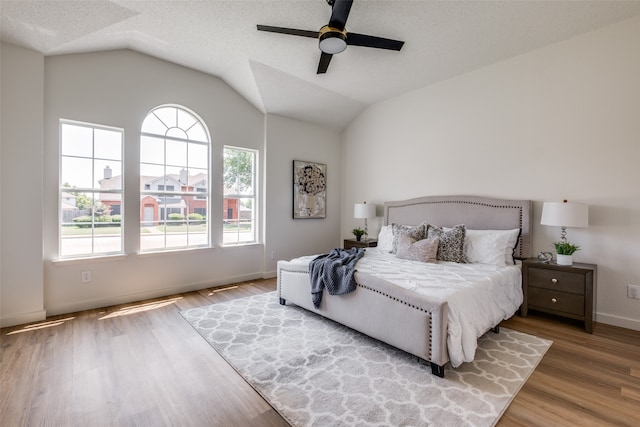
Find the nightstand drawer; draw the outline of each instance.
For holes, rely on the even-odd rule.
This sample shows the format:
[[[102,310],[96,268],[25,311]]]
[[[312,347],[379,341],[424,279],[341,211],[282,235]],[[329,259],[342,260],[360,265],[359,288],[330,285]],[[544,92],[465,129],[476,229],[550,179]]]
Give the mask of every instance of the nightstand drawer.
[[[584,316],[585,312],[585,300],[584,295],[580,295],[573,293],[561,292],[553,290],[534,287],[529,287],[528,292],[528,303],[530,308],[536,308],[536,307],[559,312],[568,313],[580,316]]]
[[[595,313],[595,302],[597,266],[593,264],[575,263],[569,266],[559,265],[555,263],[542,263],[535,259],[526,259],[522,263],[523,304],[521,308],[521,316],[526,317],[529,309],[550,313],[560,316],[584,321],[585,330],[589,333],[593,332]]]
[[[585,291],[585,281],[583,275],[570,272],[566,272],[554,270],[550,270],[538,268],[529,268],[529,286],[534,287],[543,288],[584,295]]]

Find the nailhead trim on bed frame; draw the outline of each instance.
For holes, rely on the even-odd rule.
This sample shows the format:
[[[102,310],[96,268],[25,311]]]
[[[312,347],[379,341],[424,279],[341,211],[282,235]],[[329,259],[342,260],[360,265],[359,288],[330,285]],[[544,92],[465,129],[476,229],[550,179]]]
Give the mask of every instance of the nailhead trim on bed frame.
[[[357,283],[357,287],[361,287],[365,289],[369,290],[373,292],[378,293],[388,298],[401,303],[410,307],[429,314],[430,315],[433,313],[429,311],[411,304],[403,300],[402,300],[380,291],[361,284]]]
[[[432,325],[432,312],[429,311],[408,303],[381,291],[356,283],[357,287],[360,287],[366,290],[377,293],[385,297],[393,300],[408,306],[409,307],[428,314],[429,316],[429,320],[428,324],[429,328],[429,355],[428,361],[431,360],[432,354],[432,336],[433,332]],[[286,270],[290,273],[303,274],[310,274],[302,267]],[[278,299],[283,299],[278,286],[278,288]]]
[[[429,316],[428,327],[429,325],[429,348],[428,361],[430,361],[432,357],[432,337],[433,333],[432,326],[432,312],[416,306],[405,301],[399,299],[381,291],[377,290],[361,284],[356,282],[357,287],[360,287],[365,289],[379,294],[392,300],[408,306],[409,307],[428,314]]]
[[[512,206],[508,205],[484,203],[476,201],[456,200],[442,200],[438,201],[427,201],[412,203],[408,203],[404,205],[396,205],[387,207],[387,209],[403,208],[411,206],[434,204],[466,204],[490,207],[492,208],[509,209],[517,209],[519,212],[519,224],[521,232],[518,238],[518,246],[519,254],[515,257],[521,259],[527,258],[522,254],[523,248],[522,232],[523,224],[523,208],[518,206]],[[385,220],[385,225],[389,225],[389,219],[387,214]]]

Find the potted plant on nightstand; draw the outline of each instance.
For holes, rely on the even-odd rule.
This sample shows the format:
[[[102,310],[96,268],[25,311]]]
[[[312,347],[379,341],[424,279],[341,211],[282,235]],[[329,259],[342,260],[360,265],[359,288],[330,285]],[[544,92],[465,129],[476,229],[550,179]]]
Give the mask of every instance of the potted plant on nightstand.
[[[563,241],[553,243],[557,253],[557,265],[572,265],[572,256],[576,251],[580,250],[580,245],[575,245],[565,241]]]
[[[352,232],[355,236],[357,241],[361,241],[362,235],[364,235],[365,231],[362,229],[358,227],[352,230]]]

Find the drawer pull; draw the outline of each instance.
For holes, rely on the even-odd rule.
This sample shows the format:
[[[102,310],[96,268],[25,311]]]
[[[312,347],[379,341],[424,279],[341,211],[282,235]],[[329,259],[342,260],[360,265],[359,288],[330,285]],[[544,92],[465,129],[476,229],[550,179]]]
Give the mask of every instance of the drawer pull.
[[[553,303],[557,303],[557,299],[556,298],[552,298],[551,301]]]
[[[552,277],[551,281],[553,284],[557,284],[558,280],[559,279],[553,278]]]

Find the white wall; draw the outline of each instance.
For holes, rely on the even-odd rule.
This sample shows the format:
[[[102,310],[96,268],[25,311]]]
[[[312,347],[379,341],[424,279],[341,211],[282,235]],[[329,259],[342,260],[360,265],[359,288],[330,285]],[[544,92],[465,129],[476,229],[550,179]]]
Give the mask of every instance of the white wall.
[[[1,233],[0,254],[0,326],[30,322],[44,318],[44,304],[42,254],[42,229],[43,145],[43,101],[44,59],[39,53],[3,43],[0,47],[1,77],[1,107],[0,178],[1,190],[0,229]]]
[[[341,185],[340,135],[336,132],[315,125],[276,115],[268,114],[266,122],[266,172],[265,193],[268,198],[267,202],[268,208],[265,223],[266,260],[265,271],[275,275],[277,259],[290,259],[297,256],[323,253],[341,245],[340,236],[340,199]],[[292,219],[292,207],[293,199],[292,178],[293,160],[303,160],[327,164],[327,214],[325,219]],[[276,261],[271,259],[271,253],[275,252]]]
[[[264,116],[220,79],[128,50],[45,57],[35,52],[2,43],[2,193],[0,217],[2,223],[1,326],[8,326],[43,319],[47,315],[60,314],[267,276],[275,275],[277,260],[325,251],[340,244],[340,137],[337,132],[278,116]],[[212,139],[212,182],[222,182],[222,145],[259,149],[259,171],[262,181],[260,231],[264,244],[147,254],[139,254],[139,191],[138,174],[140,125],[149,110],[165,102],[184,105],[198,114],[207,123]],[[125,256],[56,262],[58,238],[58,127],[60,118],[124,128],[125,135]],[[293,158],[326,163],[328,168],[328,210],[326,220],[291,220]],[[213,224],[222,222],[222,189],[214,186],[210,216]],[[81,284],[82,271],[92,271],[92,282]],[[222,231],[213,226],[212,242],[221,242]],[[17,213],[14,204],[24,207]]]
[[[584,246],[574,257],[574,261],[598,263],[597,321],[640,330],[640,300],[626,299],[626,284],[640,284],[640,166],[640,18],[634,18],[404,95],[372,106],[350,125],[343,135],[343,153],[342,236],[349,237],[353,223],[352,203],[361,200],[382,204],[386,200],[397,200],[425,195],[463,194],[534,200],[534,251],[552,251],[551,243],[559,238],[559,228],[539,226],[542,202],[566,200],[590,204],[590,227],[586,229],[568,229],[569,240]]]
[[[212,141],[212,183],[220,183],[222,176],[222,145],[263,149],[263,115],[242,98],[220,79],[128,50],[46,57],[45,62],[45,88],[44,205],[45,209],[44,228],[45,306],[49,315],[168,294],[262,276],[264,255],[262,244],[230,248],[200,249],[170,253],[139,254],[139,133],[142,122],[149,111],[160,104],[176,104],[185,106],[200,116],[208,126]],[[59,118],[75,120],[123,128],[125,137],[124,171],[125,198],[124,207],[125,259],[62,262],[52,263],[57,257],[58,233],[57,198],[59,145],[58,138]],[[222,222],[222,189],[214,184],[210,216],[213,225]],[[92,283],[81,284],[81,271],[92,271]],[[212,242],[221,242],[221,229],[213,226]]]

